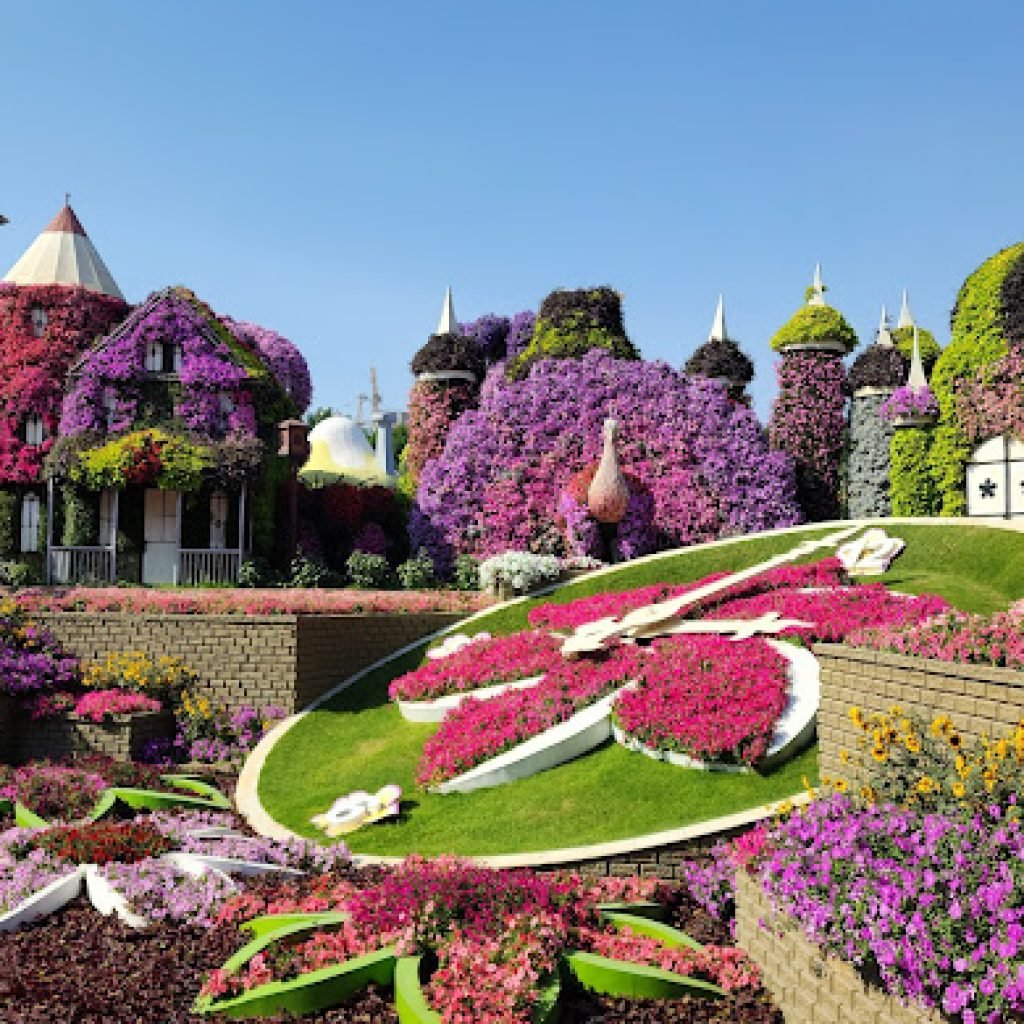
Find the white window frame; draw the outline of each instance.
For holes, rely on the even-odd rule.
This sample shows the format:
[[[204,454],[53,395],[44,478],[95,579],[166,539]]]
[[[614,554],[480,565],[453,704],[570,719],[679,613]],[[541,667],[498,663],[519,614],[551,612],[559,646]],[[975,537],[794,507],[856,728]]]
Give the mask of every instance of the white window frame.
[[[149,341],[146,343],[145,364],[145,368],[148,373],[159,373],[163,371],[163,344],[158,341]]]
[[[24,553],[33,553],[39,551],[39,533],[41,506],[41,502],[38,495],[30,492],[24,495],[21,502],[20,551]]]

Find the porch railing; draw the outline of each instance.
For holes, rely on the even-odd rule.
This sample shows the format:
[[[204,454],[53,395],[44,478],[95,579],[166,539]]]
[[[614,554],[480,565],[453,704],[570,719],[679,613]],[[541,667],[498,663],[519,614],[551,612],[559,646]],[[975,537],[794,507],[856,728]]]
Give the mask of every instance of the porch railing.
[[[228,549],[181,549],[179,553],[179,570],[178,581],[179,585],[188,586],[225,584],[230,585],[236,583],[241,559],[240,553],[236,550]]]
[[[75,546],[73,547],[51,547],[50,552],[50,579],[54,584],[75,585],[105,585],[115,582],[115,551],[112,547],[102,546]]]

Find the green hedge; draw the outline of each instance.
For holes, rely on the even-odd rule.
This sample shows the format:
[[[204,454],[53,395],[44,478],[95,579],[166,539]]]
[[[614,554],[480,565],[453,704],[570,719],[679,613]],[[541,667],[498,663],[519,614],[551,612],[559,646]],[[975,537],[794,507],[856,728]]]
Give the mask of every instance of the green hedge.
[[[933,441],[933,430],[929,428],[896,428],[890,443],[890,463],[891,471],[890,492],[891,514],[895,516],[929,516],[937,513],[937,497],[931,473],[930,457]]]
[[[931,331],[918,327],[919,346],[923,365],[926,373],[930,374],[941,353],[941,349]],[[912,327],[894,329],[891,333],[895,347],[907,360],[911,359],[912,355],[914,331]]]
[[[974,375],[978,369],[1003,357],[1008,349],[1003,291],[1006,278],[1024,259],[1024,242],[1000,251],[985,262],[966,279],[958,294],[952,320],[952,341],[936,361],[930,383],[940,406],[940,419],[932,440],[929,461],[938,514],[952,516],[965,514],[966,509],[965,484],[966,464],[970,456],[971,447],[956,418],[955,389],[960,380]],[[898,480],[894,466],[893,487],[905,487]]]
[[[775,333],[770,342],[770,346],[776,352],[790,345],[802,345],[826,342],[839,342],[847,353],[851,351],[858,345],[857,336],[853,329],[840,312],[827,304],[818,306],[803,306]]]
[[[0,494],[0,557],[8,558],[16,553],[18,544],[17,531],[18,524],[17,503],[17,495],[14,491],[2,490]]]

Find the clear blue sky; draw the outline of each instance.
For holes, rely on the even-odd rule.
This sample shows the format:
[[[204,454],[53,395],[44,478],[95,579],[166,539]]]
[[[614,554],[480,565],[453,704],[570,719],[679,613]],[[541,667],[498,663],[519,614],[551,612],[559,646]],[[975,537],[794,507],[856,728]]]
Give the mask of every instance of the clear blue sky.
[[[725,291],[729,329],[757,363],[754,395],[764,415],[775,389],[768,338],[799,304],[817,259],[822,262],[830,299],[868,339],[884,300],[893,310],[905,285],[918,321],[948,340],[948,315],[960,282],[987,254],[1024,237],[1024,77],[1021,72],[1024,7],[1020,0],[821,3],[745,0],[712,3],[526,2],[265,3],[193,0],[159,3],[34,1],[4,7],[0,72],[4,101],[0,148],[0,208],[12,221],[0,231],[0,263],[5,271],[57,210],[65,190],[122,289],[133,302],[165,284],[184,282],[219,310],[275,328],[300,344],[314,372],[315,403],[352,409],[374,363],[388,407],[403,407],[411,381],[407,362],[436,324],[444,289],[451,282],[460,319],[533,307],[553,288],[609,283],[624,294],[627,330],[646,356],[679,365],[707,335],[718,291]]]

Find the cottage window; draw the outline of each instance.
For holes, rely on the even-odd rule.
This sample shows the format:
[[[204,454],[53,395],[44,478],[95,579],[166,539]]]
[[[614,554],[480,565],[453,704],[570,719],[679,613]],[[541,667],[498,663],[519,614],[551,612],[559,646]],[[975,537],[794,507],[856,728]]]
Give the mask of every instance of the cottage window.
[[[44,437],[44,426],[42,418],[37,414],[29,414],[25,421],[25,442],[29,445],[38,445],[43,443]]]
[[[177,344],[164,344],[162,355],[162,372],[169,374],[175,374],[180,372],[181,364],[181,346]]]
[[[164,363],[164,347],[162,343],[158,341],[148,341],[146,347],[145,366],[146,372],[157,373],[162,371]]]
[[[42,306],[33,305],[30,312],[31,318],[32,332],[35,337],[41,337],[45,330],[48,320],[48,316],[46,311]]]
[[[106,431],[113,431],[116,420],[118,411],[118,405],[117,398],[114,392],[109,389],[105,391],[103,400],[105,412]]]
[[[24,553],[36,552],[39,550],[40,500],[38,496],[30,493],[25,495],[22,501],[21,522],[20,550]]]

